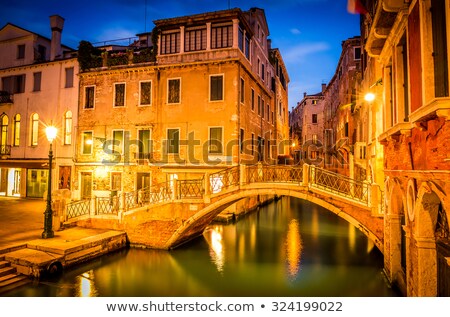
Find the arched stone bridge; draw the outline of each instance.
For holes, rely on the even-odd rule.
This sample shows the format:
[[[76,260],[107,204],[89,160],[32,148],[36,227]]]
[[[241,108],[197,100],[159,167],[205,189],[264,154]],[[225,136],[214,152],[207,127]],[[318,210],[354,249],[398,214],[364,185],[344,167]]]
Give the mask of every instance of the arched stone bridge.
[[[381,197],[379,188],[364,181],[359,181],[310,165],[305,164],[300,167],[285,166],[243,165],[236,166],[211,174],[206,174],[202,179],[192,180],[177,180],[171,183],[158,184],[151,187],[119,196],[112,200],[108,198],[98,198],[93,201],[84,203],[84,215],[80,215],[76,203],[67,205],[66,220],[74,221],[80,226],[126,230],[130,244],[161,249],[172,249],[200,235],[216,216],[225,209],[243,198],[264,195],[297,197],[320,205],[356,226],[383,252],[383,223]]]

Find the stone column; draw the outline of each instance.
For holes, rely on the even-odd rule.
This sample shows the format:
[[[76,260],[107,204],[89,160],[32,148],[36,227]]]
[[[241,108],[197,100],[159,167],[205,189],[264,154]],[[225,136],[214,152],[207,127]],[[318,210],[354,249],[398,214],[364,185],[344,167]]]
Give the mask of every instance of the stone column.
[[[413,294],[422,297],[433,297],[437,296],[437,271],[436,246],[434,238],[427,238],[415,237],[415,239],[417,250],[417,285],[413,286],[417,290],[417,294]]]
[[[211,50],[211,22],[207,22],[206,25],[207,29],[206,36],[206,49],[207,51]]]
[[[309,187],[309,165],[305,163],[303,165],[302,185],[305,186]]]
[[[385,222],[389,223],[384,228],[388,227],[389,229],[387,233],[385,233],[384,262],[385,270],[388,275],[388,279],[392,282],[396,280],[397,273],[401,272],[401,238],[402,234],[401,221],[401,216],[397,214],[390,214],[385,216]]]
[[[241,186],[245,185],[247,180],[246,179],[246,165],[242,164],[240,164],[239,167],[239,182],[240,186]]]
[[[239,38],[238,34],[239,30],[239,20],[237,19],[233,19],[233,43],[232,47],[234,48],[238,48],[239,47],[238,42],[238,38]]]
[[[180,26],[180,54],[184,53],[185,49],[185,26]]]

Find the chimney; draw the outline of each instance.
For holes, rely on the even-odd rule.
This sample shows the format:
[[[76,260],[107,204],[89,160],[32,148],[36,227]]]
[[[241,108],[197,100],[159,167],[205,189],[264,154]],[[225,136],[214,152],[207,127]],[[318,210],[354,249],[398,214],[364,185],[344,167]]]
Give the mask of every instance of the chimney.
[[[305,91],[303,95],[305,99],[306,96],[307,94]]]
[[[50,24],[52,32],[51,42],[50,61],[52,61],[58,58],[62,58],[61,39],[61,34],[63,29],[64,23],[64,19],[58,15],[53,15],[51,16],[50,17]]]
[[[326,83],[322,83],[322,94],[324,92],[327,86]]]

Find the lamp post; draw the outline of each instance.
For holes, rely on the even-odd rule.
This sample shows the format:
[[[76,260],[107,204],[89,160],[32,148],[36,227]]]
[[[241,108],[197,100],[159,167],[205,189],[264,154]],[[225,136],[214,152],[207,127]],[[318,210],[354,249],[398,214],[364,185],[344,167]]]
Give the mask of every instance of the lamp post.
[[[51,203],[52,203],[51,193],[52,167],[52,160],[53,156],[52,145],[53,140],[56,138],[57,131],[56,127],[52,126],[48,126],[46,129],[46,135],[48,140],[50,144],[49,153],[49,164],[48,179],[47,202],[46,209],[44,213],[44,230],[42,234],[42,239],[50,238],[54,237],[54,233],[52,229],[52,219],[53,215]]]

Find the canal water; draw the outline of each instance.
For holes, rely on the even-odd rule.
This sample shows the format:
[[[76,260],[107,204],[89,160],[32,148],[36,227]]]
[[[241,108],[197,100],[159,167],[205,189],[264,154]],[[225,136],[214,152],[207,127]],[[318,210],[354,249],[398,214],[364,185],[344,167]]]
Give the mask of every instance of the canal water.
[[[262,207],[233,224],[214,224],[207,228],[203,236],[172,251],[165,251],[130,248],[103,257],[65,272],[63,276],[57,279],[26,286],[10,293],[5,296],[97,296],[132,297],[151,296],[155,297],[194,296],[198,297],[209,296],[220,297],[237,296],[253,297],[265,296],[276,297],[280,296],[337,297],[400,296],[395,290],[389,287],[382,272],[383,262],[382,254],[359,230],[326,209],[299,199],[286,197]]]

